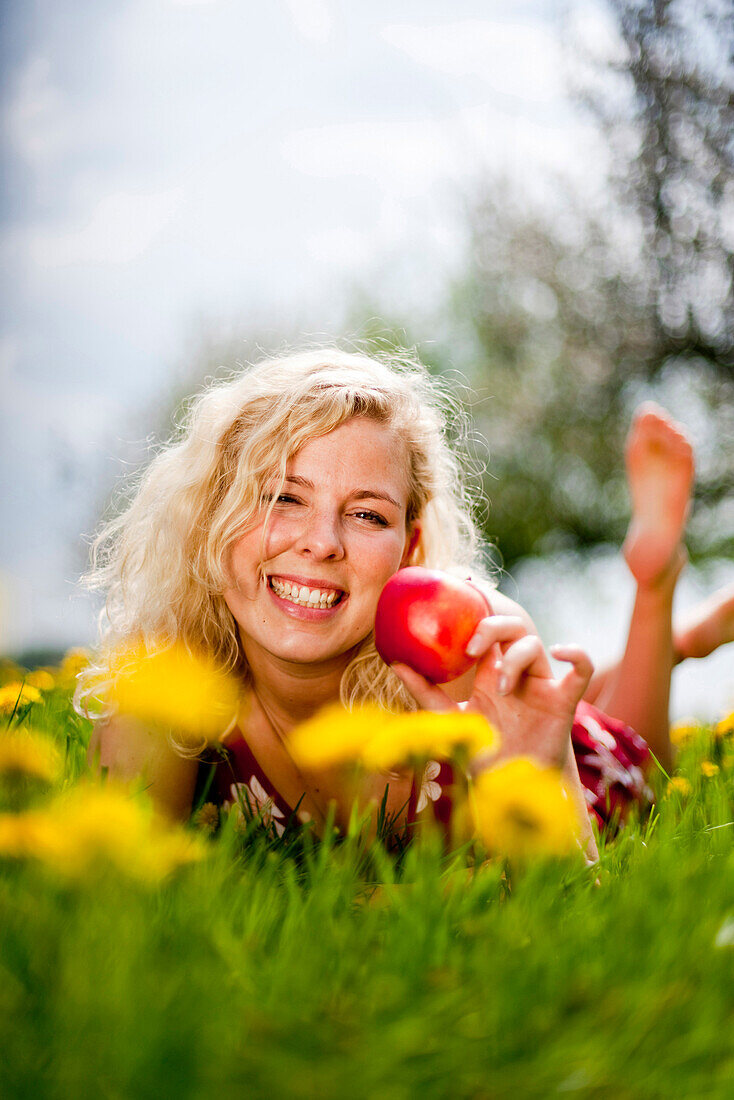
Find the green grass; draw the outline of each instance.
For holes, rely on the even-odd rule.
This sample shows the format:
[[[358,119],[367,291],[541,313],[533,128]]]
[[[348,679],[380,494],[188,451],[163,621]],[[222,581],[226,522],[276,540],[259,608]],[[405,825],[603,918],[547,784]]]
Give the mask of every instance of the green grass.
[[[207,1097],[220,1095],[273,1098],[574,1097],[614,1098],[731,1097],[734,1077],[734,772],[713,736],[704,734],[682,754],[679,765],[692,787],[691,795],[663,797],[648,822],[633,822],[602,851],[599,867],[591,871],[571,862],[539,862],[522,870],[491,864],[468,871],[466,857],[448,857],[436,847],[414,845],[399,865],[381,849],[367,850],[356,835],[339,844],[313,844],[308,837],[278,847],[255,832],[246,842],[227,827],[210,845],[209,856],[151,888],[102,868],[79,884],[65,883],[36,865],[7,860],[0,865],[0,1005],[1,1019],[0,1094],[4,1097]],[[69,782],[83,774],[88,725],[73,715],[64,692],[56,690],[12,722],[32,721],[52,731],[66,750]],[[708,779],[699,770],[701,759],[717,759],[722,770]]]

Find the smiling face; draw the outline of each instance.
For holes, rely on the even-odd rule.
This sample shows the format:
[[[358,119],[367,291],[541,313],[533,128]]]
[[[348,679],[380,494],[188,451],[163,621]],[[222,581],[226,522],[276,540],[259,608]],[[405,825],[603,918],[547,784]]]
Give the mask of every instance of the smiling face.
[[[405,522],[408,497],[404,446],[390,427],[366,418],[353,418],[326,435],[307,442],[287,464],[286,481],[277,498],[265,531],[266,499],[259,522],[236,540],[230,553],[229,566],[233,584],[223,595],[236,621],[248,664],[260,663],[263,657],[300,665],[338,661],[345,665],[373,627],[377,600],[386,581],[407,561],[412,533]]]

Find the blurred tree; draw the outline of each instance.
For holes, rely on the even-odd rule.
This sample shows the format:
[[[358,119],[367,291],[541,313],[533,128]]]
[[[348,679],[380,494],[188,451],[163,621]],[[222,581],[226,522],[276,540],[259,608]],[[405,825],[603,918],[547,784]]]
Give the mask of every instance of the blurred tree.
[[[453,293],[456,315],[469,335],[472,378],[477,395],[473,416],[490,449],[485,491],[491,503],[486,528],[507,566],[524,555],[621,539],[627,511],[621,458],[628,415],[628,395],[622,382],[649,353],[650,335],[642,293],[633,269],[621,277],[622,258],[614,254],[601,226],[586,217],[580,220],[569,210],[551,223],[527,213],[510,191],[495,187],[472,205],[468,269]]]
[[[582,98],[602,130],[611,153],[612,181],[622,206],[638,216],[656,337],[646,367],[654,374],[673,355],[696,356],[699,366],[732,381],[734,377],[734,126],[734,0],[607,0],[621,43],[620,55],[607,63],[607,74],[615,79],[582,91]]]
[[[491,449],[486,489],[491,502],[487,528],[508,566],[524,554],[622,539],[628,509],[622,463],[624,439],[633,407],[643,397],[656,397],[693,428],[698,450],[697,506],[689,541],[694,556],[734,553],[734,297],[731,292],[734,263],[734,0],[714,0],[694,6],[673,0],[608,0],[618,37],[613,60],[598,62],[582,94],[605,140],[611,167],[611,186],[595,209],[559,185],[548,206],[533,212],[515,189],[486,179],[468,200],[468,248],[465,274],[454,287],[453,312],[480,399],[475,415]]]

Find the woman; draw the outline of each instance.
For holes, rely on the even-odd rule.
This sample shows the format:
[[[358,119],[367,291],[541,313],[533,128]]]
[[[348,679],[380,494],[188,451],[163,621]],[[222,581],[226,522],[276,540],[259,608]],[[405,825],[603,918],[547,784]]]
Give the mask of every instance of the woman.
[[[570,738],[575,711],[593,670],[586,654],[573,646],[552,651],[571,668],[557,679],[529,616],[481,576],[476,538],[458,465],[445,439],[445,417],[438,391],[421,367],[386,365],[365,356],[327,349],[267,361],[198,397],[181,438],[152,462],[128,511],[107,527],[97,541],[93,583],[108,590],[106,644],[110,647],[135,637],[178,639],[209,654],[241,677],[246,704],[227,742],[246,756],[243,765],[276,807],[295,807],[319,829],[333,803],[338,824],[348,821],[354,792],[338,770],[310,773],[296,767],[287,748],[289,731],[325,704],[340,699],[347,705],[369,698],[391,709],[451,709],[462,699],[501,730],[504,756],[530,755],[563,768],[584,830],[584,844],[591,857],[595,851]],[[388,577],[408,563],[457,571],[483,584],[493,613],[480,624],[468,650],[478,661],[470,677],[442,688],[430,685],[410,668],[385,666],[373,648],[372,633],[377,598]],[[173,817],[189,815],[199,765],[147,730],[117,716],[100,724],[94,742],[102,766],[121,778],[144,774],[153,798]],[[363,804],[380,797],[389,782],[388,812],[403,813],[414,782],[410,773],[368,776],[358,794]],[[606,678],[601,690],[624,697],[625,662]],[[105,675],[101,666],[88,675],[87,686]]]

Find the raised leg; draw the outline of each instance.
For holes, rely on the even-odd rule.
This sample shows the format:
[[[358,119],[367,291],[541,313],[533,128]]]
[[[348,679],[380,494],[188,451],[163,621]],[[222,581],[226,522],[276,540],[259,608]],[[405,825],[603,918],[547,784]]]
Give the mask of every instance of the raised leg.
[[[668,711],[671,673],[673,665],[672,604],[677,578],[687,559],[682,540],[689,509],[694,469],[693,450],[684,430],[662,409],[650,403],[636,411],[626,448],[626,466],[633,513],[622,551],[638,586],[624,655],[616,670],[593,688],[597,705],[630,725],[647,740],[654,753],[665,764],[670,763],[671,751],[668,735]]]
[[[673,666],[691,658],[704,658],[721,646],[734,641],[734,583],[716,591],[675,619],[672,632],[673,652]],[[597,703],[618,675],[619,661],[596,669],[584,697],[588,702]]]
[[[674,627],[673,636],[674,655],[677,662],[687,658],[701,658],[707,656],[720,646],[734,641],[734,582],[718,590],[684,614]]]
[[[623,548],[624,557],[639,586],[651,586],[663,578],[682,551],[682,538],[689,512],[694,463],[692,447],[683,429],[673,421],[663,409],[650,402],[637,409],[627,441],[625,458],[632,509],[631,521]]]

